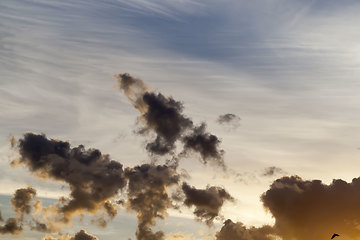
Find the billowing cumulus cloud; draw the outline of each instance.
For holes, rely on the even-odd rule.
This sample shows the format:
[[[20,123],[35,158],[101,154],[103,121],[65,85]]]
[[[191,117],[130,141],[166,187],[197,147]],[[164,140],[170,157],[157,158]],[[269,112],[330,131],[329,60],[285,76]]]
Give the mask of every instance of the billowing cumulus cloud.
[[[81,144],[77,147],[71,148],[69,143],[52,139],[48,139],[45,135],[41,135],[30,133],[26,133],[23,138],[19,140],[18,147],[21,158],[13,163],[15,165],[22,164],[27,166],[29,170],[41,178],[49,178],[63,181],[69,184],[71,192],[69,198],[61,198],[61,206],[58,207],[58,212],[63,215],[63,219],[66,223],[76,212],[81,211],[95,212],[99,209],[105,209],[108,213],[113,214],[113,211],[109,212],[109,204],[108,200],[116,195],[127,184],[123,174],[123,169],[121,164],[110,159],[108,155],[103,155],[98,149],[86,149]]]
[[[335,180],[329,185],[324,184],[319,180],[311,180],[313,181],[304,180],[297,176],[279,178],[271,185],[270,189],[263,194],[261,198],[265,208],[275,217],[275,228],[278,234],[285,240],[297,240],[308,239],[312,240],[329,238],[334,231],[342,235],[343,239],[359,239],[360,233],[359,225],[360,219],[360,178],[355,178],[349,183],[339,179]]]
[[[163,94],[150,91],[149,89],[141,79],[134,78],[128,74],[124,73],[115,76],[119,83],[121,89],[129,100],[140,113],[140,120],[144,123],[144,127],[138,133],[146,133],[150,131],[156,134],[155,139],[147,144],[146,148],[150,153],[159,155],[174,154],[175,146],[176,141],[182,142],[184,146],[183,155],[190,151],[199,152],[203,163],[211,161],[220,165],[224,166],[223,157],[224,150],[219,149],[220,140],[216,136],[211,134],[206,131],[206,123],[199,126],[194,126],[192,120],[183,114],[183,104],[175,100],[171,97],[165,97]]]
[[[240,126],[240,122],[241,118],[236,115],[231,113],[227,113],[229,114],[220,115],[217,120],[218,123],[222,125],[230,127],[231,129],[235,129],[239,127]]]
[[[224,188],[212,186],[205,189],[197,189],[188,185],[187,183],[183,183],[182,187],[183,193],[184,191],[185,197],[184,204],[189,207],[195,206],[194,215],[200,220],[204,220],[208,225],[212,224],[214,219],[219,216],[220,211],[225,201],[233,201],[233,198]]]
[[[238,222],[234,223],[229,219],[225,221],[223,226],[220,231],[216,234],[216,240],[270,240],[275,239],[273,233],[274,235],[274,229],[270,226],[266,225],[262,227],[256,228],[258,227],[250,227],[248,228],[241,223],[242,222]]]
[[[162,231],[154,232],[150,228],[155,225],[156,218],[164,218],[167,213],[167,208],[172,207],[171,198],[166,190],[170,187],[177,185],[179,181],[179,176],[174,169],[165,165],[155,165],[146,164],[132,168],[125,168],[125,175],[128,179],[129,183],[128,188],[128,202],[126,203],[129,209],[137,213],[138,225],[136,236],[138,240],[156,240],[163,239],[165,235]]]

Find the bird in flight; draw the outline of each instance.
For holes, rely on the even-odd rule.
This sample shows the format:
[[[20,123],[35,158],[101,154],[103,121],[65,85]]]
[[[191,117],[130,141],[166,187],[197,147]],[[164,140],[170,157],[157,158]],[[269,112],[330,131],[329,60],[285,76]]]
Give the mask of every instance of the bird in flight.
[[[334,233],[331,238],[332,239],[333,239],[338,236],[340,236],[338,234]]]

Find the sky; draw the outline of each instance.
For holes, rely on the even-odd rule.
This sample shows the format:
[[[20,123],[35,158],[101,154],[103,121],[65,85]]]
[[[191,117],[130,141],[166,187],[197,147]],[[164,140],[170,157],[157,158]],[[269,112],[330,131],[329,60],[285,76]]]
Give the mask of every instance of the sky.
[[[256,240],[281,239],[286,240],[329,239],[335,231],[344,239],[360,239],[360,208],[356,204],[360,199],[360,192],[358,160],[360,156],[360,81],[360,33],[358,29],[360,2],[353,0],[226,0],[220,1],[206,0],[77,0],[1,0],[0,5],[0,207],[2,218],[0,225],[0,239],[55,240],[173,239]]]

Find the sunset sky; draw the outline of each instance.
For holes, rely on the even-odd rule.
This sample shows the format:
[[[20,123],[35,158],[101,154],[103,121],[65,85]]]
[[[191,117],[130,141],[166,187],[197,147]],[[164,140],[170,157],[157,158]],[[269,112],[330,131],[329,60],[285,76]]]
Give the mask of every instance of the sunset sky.
[[[108,0],[0,0],[0,209],[3,220],[0,224],[0,239],[53,240],[163,240],[268,240],[272,239],[301,240],[329,239],[334,232],[340,233],[339,240],[360,239],[360,125],[360,2],[354,0]],[[148,220],[140,219],[145,216],[142,207],[161,197],[163,203]],[[14,219],[19,225],[19,232],[7,232],[7,219]],[[87,154],[95,154],[94,163],[84,163]],[[117,212],[113,218],[106,204],[110,204]],[[90,194],[78,198],[77,190]],[[101,217],[106,220],[106,226],[99,226]],[[19,195],[28,200],[17,204]],[[140,195],[145,199],[143,205],[138,205]],[[67,212],[63,206],[76,206]],[[103,196],[87,192],[100,191]],[[41,222],[47,230],[37,228]],[[138,194],[144,189],[149,189],[144,195]],[[39,160],[48,162],[40,166]],[[142,230],[151,235],[141,235]]]

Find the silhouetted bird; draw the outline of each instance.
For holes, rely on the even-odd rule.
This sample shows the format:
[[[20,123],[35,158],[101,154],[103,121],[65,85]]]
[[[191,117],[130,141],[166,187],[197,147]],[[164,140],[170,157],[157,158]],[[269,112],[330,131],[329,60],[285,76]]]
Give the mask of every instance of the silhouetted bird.
[[[340,235],[337,235],[339,234],[334,233],[331,238],[332,239]]]

